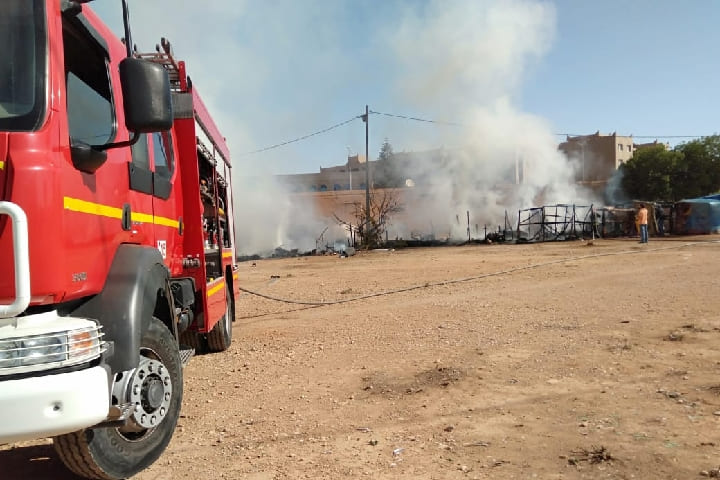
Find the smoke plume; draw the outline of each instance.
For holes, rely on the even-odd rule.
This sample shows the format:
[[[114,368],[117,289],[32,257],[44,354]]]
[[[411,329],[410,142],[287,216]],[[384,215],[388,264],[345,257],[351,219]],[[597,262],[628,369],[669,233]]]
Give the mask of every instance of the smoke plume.
[[[383,138],[389,138],[396,151],[425,151],[445,148],[444,168],[413,171],[412,178],[431,178],[429,190],[416,194],[417,203],[406,209],[407,219],[393,219],[389,236],[404,235],[415,224],[426,231],[459,230],[463,236],[466,226],[457,220],[470,210],[472,223],[499,224],[505,212],[553,202],[583,202],[586,195],[573,186],[573,169],[558,151],[551,127],[542,118],[521,112],[522,85],[552,46],[556,23],[554,5],[542,0],[442,0],[379,2],[356,2],[329,0],[250,2],[243,0],[215,0],[191,7],[167,0],[132,1],[133,39],[141,51],[152,50],[161,35],[170,39],[229,144],[232,153],[237,245],[243,254],[272,251],[275,247],[308,249],[333,220],[315,215],[311,201],[303,201],[272,180],[272,175],[317,172],[317,167],[344,164],[347,144],[356,153],[364,146],[361,124],[257,155],[241,154],[314,131],[357,114],[366,102],[380,110],[450,121],[463,126],[422,125],[372,116],[370,158],[375,158]],[[117,34],[122,37],[122,14],[115,2],[92,4],[105,16]]]
[[[454,131],[446,129],[442,144],[459,146],[447,153],[441,170],[415,171],[417,177],[431,178],[429,200],[408,210],[409,224],[428,223],[445,226],[453,238],[462,238],[466,233],[465,213],[470,211],[471,223],[498,225],[503,223],[506,209],[515,220],[517,210],[545,204],[589,202],[588,193],[575,187],[573,166],[557,148],[557,140],[547,122],[541,118],[521,111],[518,104],[524,79],[532,68],[551,47],[555,28],[555,11],[551,4],[532,0],[490,1],[435,1],[407,11],[399,29],[389,37],[400,66],[397,77],[397,92],[406,96],[407,103],[443,119],[451,119],[465,126]],[[421,212],[422,219],[412,218],[412,211]],[[396,225],[399,235],[403,235],[402,225]]]

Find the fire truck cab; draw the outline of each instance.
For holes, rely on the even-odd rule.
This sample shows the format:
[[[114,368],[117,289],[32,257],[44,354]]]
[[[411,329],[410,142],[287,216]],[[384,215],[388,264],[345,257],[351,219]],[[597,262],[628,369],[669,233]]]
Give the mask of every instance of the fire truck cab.
[[[89,478],[116,479],[129,477],[152,464],[168,445],[176,426],[183,396],[183,366],[196,350],[222,351],[230,347],[235,307],[237,274],[232,215],[231,163],[227,145],[186,72],[185,63],[176,60],[166,39],[150,54],[139,54],[132,46],[127,5],[124,0],[125,42],[116,37],[82,0],[3,0],[0,4],[0,226],[0,444],[52,436],[60,458],[74,473]]]

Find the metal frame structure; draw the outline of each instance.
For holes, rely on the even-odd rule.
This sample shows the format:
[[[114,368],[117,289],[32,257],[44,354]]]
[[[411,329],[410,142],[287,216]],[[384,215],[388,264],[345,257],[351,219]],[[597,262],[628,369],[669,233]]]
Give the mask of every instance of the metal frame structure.
[[[591,236],[594,230],[597,235],[596,224],[596,217],[593,205],[586,206],[565,204],[551,205],[531,208],[518,211],[517,240],[524,242],[535,242],[556,241],[580,239],[586,236]]]

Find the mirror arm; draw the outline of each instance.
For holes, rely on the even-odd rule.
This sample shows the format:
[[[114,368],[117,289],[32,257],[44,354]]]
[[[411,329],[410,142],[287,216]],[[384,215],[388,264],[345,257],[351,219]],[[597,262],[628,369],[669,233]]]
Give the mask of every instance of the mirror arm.
[[[111,149],[130,146],[134,145],[139,139],[141,135],[137,132],[132,132],[132,136],[129,140],[101,145],[92,145],[92,148],[99,151],[105,151]]]

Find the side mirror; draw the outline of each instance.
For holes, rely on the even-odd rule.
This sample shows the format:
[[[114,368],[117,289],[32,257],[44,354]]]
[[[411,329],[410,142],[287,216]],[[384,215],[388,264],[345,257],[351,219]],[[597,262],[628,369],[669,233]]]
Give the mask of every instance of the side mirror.
[[[136,58],[129,57],[122,60],[119,66],[126,126],[128,130],[137,134],[142,133],[149,133],[169,130],[172,126],[173,121],[172,102],[168,72],[161,65]]]
[[[72,141],[71,148],[71,156],[73,164],[80,171],[91,174],[95,172],[107,160],[107,156],[106,152],[95,148],[92,146],[80,141]]]

